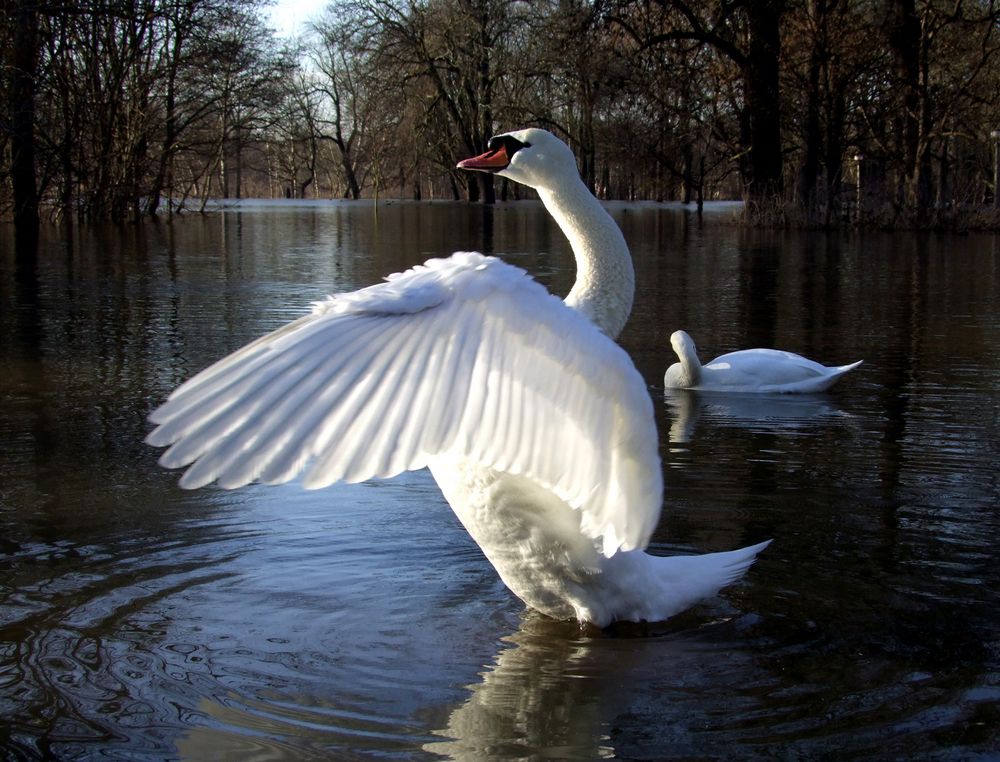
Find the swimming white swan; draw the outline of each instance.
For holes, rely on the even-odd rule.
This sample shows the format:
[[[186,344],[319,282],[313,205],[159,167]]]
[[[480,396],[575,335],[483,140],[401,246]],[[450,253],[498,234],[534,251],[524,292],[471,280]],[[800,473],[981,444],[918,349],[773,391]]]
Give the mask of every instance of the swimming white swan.
[[[671,336],[671,344],[680,361],[671,365],[665,373],[664,384],[666,388],[683,388],[700,390],[748,393],[813,393],[827,390],[849,371],[861,365],[863,360],[842,366],[825,366],[796,354],[780,350],[761,348],[742,350],[721,355],[704,366],[699,362],[694,342],[684,330],[677,330]]]
[[[303,472],[307,488],[388,476],[428,466],[452,508],[507,585],[526,604],[550,616],[604,626],[615,620],[662,621],[738,578],[767,544],[700,556],[655,557],[642,551],[657,523],[662,499],[662,477],[652,405],[645,383],[624,351],[613,342],[630,314],[634,272],[621,230],[580,181],[572,151],[547,131],[530,129],[494,137],[485,154],[460,162],[459,168],[493,172],[533,187],[573,245],[579,275],[564,303],[519,269],[477,253],[458,253],[389,277],[386,282],[316,303],[311,313],[229,355],[180,386],[149,418],[158,425],[146,439],[153,446],[171,445],[159,461],[168,468],[192,464],[180,482],[191,489],[216,481],[227,489],[253,482],[282,483]]]

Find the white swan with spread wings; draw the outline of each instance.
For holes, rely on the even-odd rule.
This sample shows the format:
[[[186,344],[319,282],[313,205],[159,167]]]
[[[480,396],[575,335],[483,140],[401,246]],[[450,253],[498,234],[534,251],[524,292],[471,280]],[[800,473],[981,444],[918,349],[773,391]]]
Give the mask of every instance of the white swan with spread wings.
[[[220,360],[178,388],[150,417],[157,426],[146,441],[168,447],[160,461],[166,467],[190,466],[180,482],[191,489],[215,482],[230,489],[253,482],[282,483],[303,474],[306,487],[320,487],[340,480],[355,482],[428,466],[452,508],[509,588],[527,604],[555,618],[574,618],[602,626],[616,620],[663,620],[741,576],[767,542],[734,551],[696,556],[656,557],[643,552],[659,519],[663,488],[657,436],[648,388],[625,352],[614,341],[630,313],[634,287],[631,259],[620,229],[580,180],[571,150],[548,131],[529,129],[493,137],[486,153],[460,163],[459,168],[496,173],[533,187],[573,245],[578,277],[565,302],[551,295],[523,271],[494,258],[470,252],[436,259],[357,292],[330,297],[307,315]]]

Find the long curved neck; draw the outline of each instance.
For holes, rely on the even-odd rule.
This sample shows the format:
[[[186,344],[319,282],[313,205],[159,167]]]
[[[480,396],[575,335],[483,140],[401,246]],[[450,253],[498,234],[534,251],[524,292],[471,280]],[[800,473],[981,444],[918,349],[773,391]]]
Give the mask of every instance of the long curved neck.
[[[688,341],[673,345],[678,356],[685,379],[684,386],[695,386],[700,383],[702,374],[702,366],[692,342]]]
[[[634,272],[631,257],[622,232],[608,213],[580,180],[555,189],[537,189],[546,208],[569,240],[576,259],[577,276],[574,286],[565,299],[566,304],[584,314],[611,338],[616,338],[625,325],[631,310],[634,294]]]

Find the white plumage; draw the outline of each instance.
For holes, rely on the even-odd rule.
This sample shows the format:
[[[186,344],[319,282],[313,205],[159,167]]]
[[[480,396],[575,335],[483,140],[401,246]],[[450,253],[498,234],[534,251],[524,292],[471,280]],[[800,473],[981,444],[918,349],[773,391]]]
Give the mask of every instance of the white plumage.
[[[759,348],[736,351],[722,355],[704,365],[699,362],[694,342],[684,330],[677,330],[671,336],[671,343],[680,361],[670,366],[664,376],[665,388],[684,388],[697,390],[748,393],[815,393],[825,391],[835,384],[844,374],[861,365],[862,360],[843,366],[826,366],[796,354],[782,350]]]
[[[160,461],[166,467],[190,466],[180,484],[193,489],[214,482],[229,489],[253,482],[281,483],[302,474],[307,487],[365,480],[428,466],[458,516],[511,590],[542,613],[605,625],[616,619],[662,620],[738,577],[766,543],[736,552],[657,559],[642,552],[659,519],[662,479],[652,405],[645,383],[624,351],[613,342],[631,308],[633,275],[629,254],[618,227],[580,182],[571,151],[547,131],[527,130],[496,137],[485,155],[460,163],[463,168],[497,172],[535,187],[573,243],[580,275],[566,303],[548,293],[522,270],[477,253],[458,253],[389,277],[386,282],[317,303],[311,313],[229,355],[179,387],[150,417],[158,425],[146,441],[167,448]]]

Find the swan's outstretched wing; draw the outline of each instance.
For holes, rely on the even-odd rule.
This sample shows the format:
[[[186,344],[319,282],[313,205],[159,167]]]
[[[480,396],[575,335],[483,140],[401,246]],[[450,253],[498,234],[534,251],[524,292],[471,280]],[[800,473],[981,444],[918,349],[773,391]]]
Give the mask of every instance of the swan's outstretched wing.
[[[281,484],[303,472],[306,487],[389,476],[425,466],[433,456],[453,455],[536,480],[582,513],[582,529],[593,538],[602,538],[606,555],[645,546],[658,518],[663,489],[652,406],[645,384],[625,352],[590,323],[517,268],[477,253],[459,253],[390,277],[387,282],[318,303],[312,313],[236,351],[183,384],[150,417],[158,426],[146,440],[154,446],[171,445],[159,461],[168,468],[192,464],[180,482],[191,489],[216,481],[227,489],[256,481]]]

